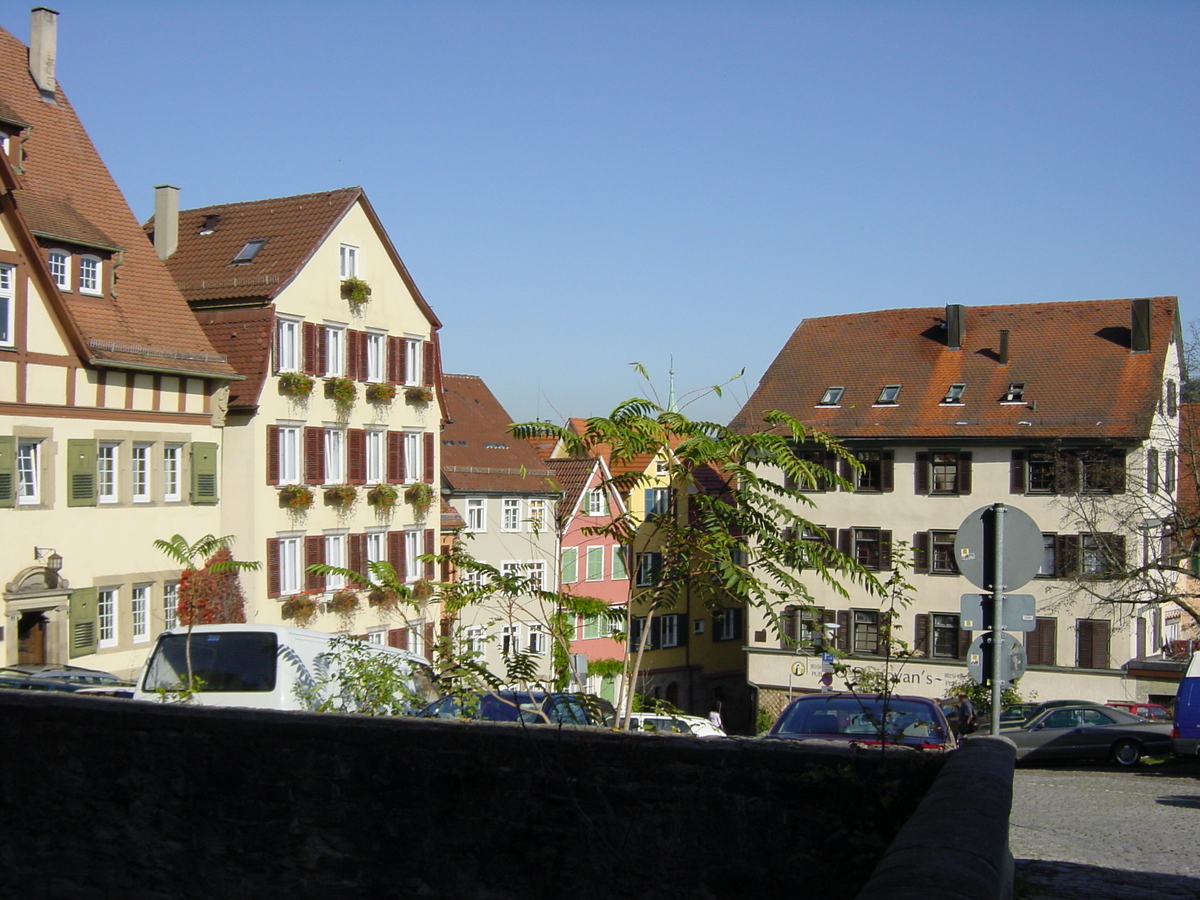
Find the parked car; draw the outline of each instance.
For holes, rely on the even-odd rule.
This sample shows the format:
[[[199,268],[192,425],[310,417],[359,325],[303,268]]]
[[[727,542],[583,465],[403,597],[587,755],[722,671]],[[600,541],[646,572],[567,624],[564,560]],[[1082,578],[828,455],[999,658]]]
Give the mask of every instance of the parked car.
[[[815,740],[867,744],[895,744],[932,752],[946,752],[957,748],[957,741],[939,702],[921,697],[830,693],[804,695],[791,701],[768,732],[766,737],[799,740]]]
[[[57,681],[80,686],[129,685],[131,683],[113,674],[105,671],[63,664],[41,664],[19,663],[0,668],[0,676],[7,678],[33,678]]]
[[[1120,709],[1151,721],[1168,722],[1172,721],[1172,714],[1170,710],[1158,704],[1129,701],[1110,701],[1106,705],[1110,707]]]
[[[500,690],[463,695],[446,695],[432,702],[417,714],[422,717],[514,722],[530,724],[580,725],[614,727],[616,722],[615,710],[610,702],[594,695],[578,693],[552,693]]]
[[[1018,727],[1026,721],[1039,704],[1032,702],[1013,703],[1002,709],[1000,719],[1000,731]],[[991,715],[979,716],[976,733],[980,734],[989,732],[991,727]]]
[[[666,734],[674,733],[692,735],[699,737],[726,737],[724,730],[712,724],[710,720],[702,717],[680,714],[650,713],[641,712],[630,714],[630,730]]]
[[[1084,704],[1046,709],[1019,727],[1004,734],[1016,744],[1018,761],[1111,760],[1122,766],[1135,766],[1145,755],[1164,755],[1171,752],[1171,730],[1168,725],[1149,721],[1124,711],[1097,704]]]

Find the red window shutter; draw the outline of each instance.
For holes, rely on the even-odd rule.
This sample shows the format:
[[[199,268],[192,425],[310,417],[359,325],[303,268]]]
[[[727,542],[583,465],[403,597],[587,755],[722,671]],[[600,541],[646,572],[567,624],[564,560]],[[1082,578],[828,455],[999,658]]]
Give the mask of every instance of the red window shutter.
[[[310,484],[324,484],[325,480],[324,453],[325,429],[317,427],[306,427],[304,431],[305,441],[305,483]]]
[[[306,536],[305,541],[305,555],[306,559],[305,574],[305,589],[312,591],[320,591],[325,589],[325,577],[308,571],[308,566],[325,563],[325,541],[323,536]]]
[[[404,531],[392,531],[387,534],[387,546],[388,560],[395,571],[398,580],[403,581],[406,576],[404,575],[405,563]]]
[[[403,433],[390,430],[387,434],[387,481],[392,484],[401,484],[405,483]]]
[[[430,341],[422,342],[423,377],[422,384],[426,386],[433,386],[435,382],[436,358],[436,346],[434,342]]]
[[[435,474],[435,436],[433,432],[426,432],[423,437],[424,477],[424,482],[430,484],[434,484]]]
[[[366,483],[366,450],[365,429],[348,429],[347,434],[347,450],[348,458],[347,465],[348,483],[359,485]]]
[[[387,634],[388,646],[399,649],[407,649],[408,641],[408,628],[397,628],[395,629],[390,629]]]
[[[349,329],[346,333],[346,376],[352,380],[362,380],[361,372],[364,360],[363,349],[359,339],[361,337],[365,338],[365,332]]]
[[[323,334],[323,330],[314,323],[304,321],[302,330],[303,340],[304,370],[306,374],[312,375],[325,374],[320,367],[318,342],[319,336]]]
[[[280,578],[280,541],[276,538],[269,538],[267,542],[267,582],[268,596],[274,598],[279,597],[281,593]]]
[[[424,627],[424,632],[426,652],[429,655],[436,641],[435,625],[431,622],[427,622]]]
[[[403,384],[405,380],[405,343],[404,339],[390,335],[387,340],[388,366],[388,381],[394,384]]]
[[[349,552],[348,567],[356,572],[366,573],[367,567],[366,555],[367,537],[365,533],[349,535]],[[359,580],[355,582],[360,586],[365,586],[366,582]]]
[[[267,425],[267,445],[266,449],[267,463],[267,483],[276,486],[279,482],[279,468],[280,458],[279,447],[280,443],[279,432],[279,427],[275,425]]]
[[[316,330],[316,374],[324,376],[328,371],[328,329],[322,326],[314,326]]]
[[[423,538],[424,544],[423,552],[426,554],[434,554],[436,550],[435,543],[435,533],[433,529],[425,529]],[[432,581],[435,577],[435,563],[431,560],[423,563],[423,577],[427,580]]]

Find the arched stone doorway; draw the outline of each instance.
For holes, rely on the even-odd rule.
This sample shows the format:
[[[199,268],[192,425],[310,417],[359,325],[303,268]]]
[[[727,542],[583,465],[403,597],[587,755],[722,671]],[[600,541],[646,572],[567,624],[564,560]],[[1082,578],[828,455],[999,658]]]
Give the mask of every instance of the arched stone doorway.
[[[3,665],[20,663],[67,663],[69,659],[68,637],[70,588],[66,580],[47,567],[34,565],[23,570],[5,587],[4,602],[5,637]]]

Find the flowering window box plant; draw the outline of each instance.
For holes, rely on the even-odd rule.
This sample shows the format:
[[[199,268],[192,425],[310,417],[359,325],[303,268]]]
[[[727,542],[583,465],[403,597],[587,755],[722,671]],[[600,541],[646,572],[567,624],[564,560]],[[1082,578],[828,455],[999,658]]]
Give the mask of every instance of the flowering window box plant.
[[[342,484],[325,487],[324,494],[326,502],[336,506],[345,507],[352,505],[357,497],[357,489],[352,485]]]
[[[281,506],[296,510],[306,510],[312,507],[314,500],[313,490],[303,485],[288,485],[280,488],[279,497]]]
[[[414,385],[404,387],[405,398],[409,401],[423,403],[431,402],[433,395],[431,390],[428,386]]]
[[[314,621],[319,611],[319,605],[315,598],[308,594],[298,594],[285,599],[280,610],[283,620],[293,621],[301,627],[306,627]]]
[[[347,408],[353,405],[357,398],[357,387],[353,380],[340,376],[332,376],[325,379],[325,389],[326,397],[333,400],[339,407]]]
[[[344,279],[341,283],[341,296],[355,306],[368,302],[372,294],[372,290],[366,281],[352,276]]]
[[[398,499],[398,492],[396,488],[390,485],[384,484],[379,484],[370,488],[367,495],[368,503],[373,506],[379,509],[390,509],[395,506]]]
[[[405,500],[412,505],[418,514],[423,514],[427,512],[432,504],[433,494],[433,486],[427,483],[420,482],[409,485],[405,490]]]
[[[298,398],[305,398],[311,395],[314,385],[314,379],[300,372],[288,371],[280,374],[278,383],[280,392]]]
[[[394,399],[396,395],[396,388],[394,384],[386,383],[371,383],[366,386],[366,398],[369,402],[376,403],[391,403]]]

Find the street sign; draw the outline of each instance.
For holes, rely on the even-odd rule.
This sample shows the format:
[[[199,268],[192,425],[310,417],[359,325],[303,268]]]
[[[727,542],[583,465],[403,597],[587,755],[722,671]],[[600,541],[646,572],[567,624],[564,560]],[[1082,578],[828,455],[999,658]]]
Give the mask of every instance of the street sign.
[[[802,661],[795,661],[791,667],[791,671],[794,676],[802,676],[806,674],[806,664]]]
[[[1003,576],[1005,584],[1000,587],[1001,591],[1014,590],[1024,585],[1038,573],[1044,560],[1044,540],[1039,527],[1026,512],[1006,505],[1002,519],[1003,557]],[[955,555],[959,570],[972,584],[986,591],[996,590],[993,583],[995,545],[994,518],[997,514],[992,506],[984,506],[969,514],[959,526],[955,541]]]
[[[1001,631],[1030,632],[1036,629],[1036,603],[1034,595],[1022,594],[1006,594],[1004,598],[1003,619]],[[991,594],[970,593],[961,595],[960,616],[960,627],[969,631],[995,630],[992,619],[993,599]]]
[[[1015,637],[1006,633],[1001,633],[1000,667],[999,678],[1001,685],[1008,684],[1025,674],[1027,663],[1025,649]],[[992,670],[991,658],[995,632],[987,632],[975,638],[968,651],[968,674],[979,684],[989,683]]]

